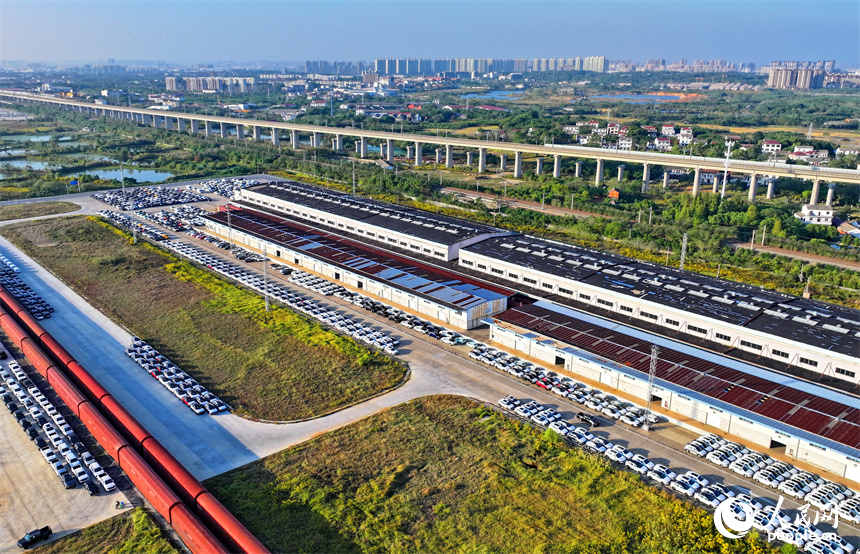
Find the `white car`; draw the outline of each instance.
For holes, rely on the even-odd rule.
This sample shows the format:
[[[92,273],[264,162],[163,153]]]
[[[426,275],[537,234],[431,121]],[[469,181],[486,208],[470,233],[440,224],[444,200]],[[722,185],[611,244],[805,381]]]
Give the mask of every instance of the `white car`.
[[[670,488],[674,490],[687,496],[691,496],[695,494],[698,489],[693,483],[692,481],[682,480],[679,479],[674,481],[670,484]]]
[[[644,463],[634,458],[630,459],[625,462],[625,467],[641,475],[645,475],[649,470],[648,466]]]
[[[655,464],[651,469],[652,471],[656,471],[664,473],[671,479],[675,479],[677,476],[677,474],[666,466],[662,464]]]
[[[647,472],[647,476],[653,480],[665,486],[669,486],[672,482],[672,477],[664,471],[655,469],[652,469]]]
[[[87,481],[89,477],[86,471],[78,460],[73,460],[70,464],[72,471],[80,483]]]
[[[112,479],[106,475],[98,479],[107,492],[114,490],[116,486]]]

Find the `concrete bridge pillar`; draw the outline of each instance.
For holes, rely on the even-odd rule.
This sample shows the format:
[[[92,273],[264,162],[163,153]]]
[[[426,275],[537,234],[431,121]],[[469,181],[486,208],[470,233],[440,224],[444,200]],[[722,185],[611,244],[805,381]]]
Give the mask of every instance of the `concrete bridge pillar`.
[[[173,124],[172,119],[169,117],[165,116],[164,119],[164,129],[168,131],[172,130]]]
[[[237,140],[244,140],[244,125],[236,125],[236,132]]]
[[[595,177],[595,185],[600,186],[603,180],[604,164],[604,159],[597,158],[597,165]]]
[[[623,181],[625,177],[625,172],[626,166],[622,164],[617,167],[617,180],[619,183]]]
[[[696,167],[694,172],[693,189],[692,193],[694,197],[699,194],[700,186],[700,168]]]
[[[366,158],[367,156],[367,140],[365,137],[361,137],[359,143],[360,141],[359,150],[361,159],[362,158]]]
[[[506,171],[507,169],[507,154],[501,154],[500,159],[500,171]]]
[[[191,118],[190,123],[190,134],[194,134],[194,135],[198,134],[199,131],[198,126],[198,121]]]
[[[643,163],[643,182],[646,186],[650,185],[650,181],[651,179],[650,174],[651,166],[649,163],[645,163],[644,165]]]
[[[828,190],[826,200],[826,205],[828,206],[832,206],[833,199],[835,187],[836,187],[836,183],[829,183],[828,186]]]
[[[522,178],[522,152],[516,150],[515,154],[514,167],[514,178]]]
[[[758,177],[756,173],[750,173],[750,179],[748,195],[748,201],[752,203],[755,201],[757,182]]]
[[[582,177],[582,173],[583,163],[582,161],[577,161],[575,164],[575,176],[576,178],[580,178]]]
[[[767,181],[768,185],[766,195],[766,197],[769,201],[773,198],[775,186],[776,179],[773,176],[769,177]]]
[[[413,156],[413,147],[411,146],[407,146],[407,151],[406,155],[407,159],[411,159]]]
[[[712,189],[712,193],[714,194],[718,193],[719,185],[723,177],[723,175],[718,173],[714,175],[714,179]]]
[[[280,129],[276,128],[271,128],[271,139],[272,143],[275,147],[279,147],[280,143]]]
[[[557,179],[560,178],[561,168],[561,157],[557,153],[554,157],[553,178]]]
[[[253,140],[256,141],[260,141],[261,139],[261,128],[258,126],[253,126],[252,131]]]
[[[386,144],[386,154],[385,159],[389,164],[393,165],[394,161],[394,148],[393,139],[387,139]]]
[[[317,132],[313,132],[311,135],[311,146],[314,148],[319,148],[321,145],[321,133]]]
[[[809,204],[814,205],[818,203],[820,184],[820,179],[815,179],[813,182],[813,186]]]
[[[486,148],[479,148],[478,163],[478,173],[482,173],[486,171]]]
[[[436,148],[435,151],[435,162],[438,166],[441,162],[441,148]]]
[[[205,121],[204,124],[204,135],[208,137],[212,135],[212,126],[211,121]]]
[[[422,143],[416,141],[415,146],[415,167],[421,166],[423,162],[422,147]]]
[[[472,166],[474,157],[472,152],[468,151],[466,154],[467,159],[466,164],[468,166]]]
[[[180,118],[177,118],[177,130],[180,132],[185,132],[186,127],[185,120]]]
[[[449,144],[445,146],[446,157],[445,164],[446,168],[453,168],[453,147]]]
[[[159,126],[159,120],[160,116],[156,115],[153,115],[152,118],[152,125],[154,128],[158,128]]]
[[[334,150],[338,152],[342,152],[344,147],[343,146],[343,135],[336,135],[334,141]]]
[[[229,131],[227,125],[227,124],[222,122],[221,124],[220,122],[220,130],[221,138],[224,139],[228,139],[229,137]]]
[[[300,138],[298,130],[291,130],[290,133],[291,149],[298,149],[300,146]]]
[[[541,175],[543,170],[543,163],[544,161],[542,157],[538,157],[536,160],[536,164],[535,173],[537,175]]]
[[[669,181],[669,172],[664,170],[663,177],[663,187],[664,189],[668,187]]]

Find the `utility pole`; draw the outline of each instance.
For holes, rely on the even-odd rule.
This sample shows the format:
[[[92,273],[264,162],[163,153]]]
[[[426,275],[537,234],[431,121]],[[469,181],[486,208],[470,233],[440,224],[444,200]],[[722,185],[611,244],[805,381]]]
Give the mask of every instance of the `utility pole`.
[[[754,249],[754,244],[756,231],[755,228],[752,232],[752,235],[750,244],[750,248],[753,249]]]
[[[264,241],[263,246],[263,250],[264,260],[263,264],[264,274],[264,290],[265,308],[266,312],[270,311],[269,293],[268,284],[268,260],[266,244]]]
[[[684,268],[685,258],[687,247],[688,236],[686,232],[683,236],[681,253],[679,269],[683,270]]]
[[[646,398],[645,421],[642,427],[645,430],[650,430],[651,424],[649,420],[652,414],[652,403],[655,377],[656,373],[658,357],[660,349],[659,345],[652,345],[651,352],[651,357],[649,369],[649,377]]]
[[[766,227],[764,227],[762,231],[761,245],[764,246],[765,244],[766,231],[767,231]]]
[[[640,209],[638,213],[637,222],[637,224],[641,224],[642,210]]]
[[[356,196],[356,184],[355,165],[355,161],[353,158],[352,163],[352,194]]]
[[[653,210],[653,207],[649,207],[649,218],[648,220],[649,226],[652,222]]]
[[[724,199],[725,195],[726,187],[728,179],[728,170],[730,157],[732,148],[734,141],[730,140],[729,141],[724,167],[724,173],[720,199]]]

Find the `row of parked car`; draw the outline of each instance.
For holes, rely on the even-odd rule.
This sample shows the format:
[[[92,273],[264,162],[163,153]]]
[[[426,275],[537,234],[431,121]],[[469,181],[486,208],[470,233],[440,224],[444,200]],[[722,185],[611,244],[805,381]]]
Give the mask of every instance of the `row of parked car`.
[[[0,285],[18,300],[18,302],[38,320],[42,320],[50,317],[55,309],[39,295],[30,288],[17,274],[7,267],[0,265]]]
[[[2,254],[0,254],[0,262],[10,271],[14,273],[20,273],[20,268],[10,260]]]
[[[175,364],[153,347],[137,337],[132,337],[132,343],[125,351],[128,356],[192,410],[197,415],[209,414],[214,415],[222,411],[228,411],[228,406],[215,395],[204,387]]]
[[[196,185],[188,185],[187,189],[200,193],[214,193],[226,198],[232,199],[235,191],[241,189],[261,184],[262,183],[254,179],[236,178],[224,178],[220,179],[216,179],[201,181]]]
[[[178,204],[185,204],[210,200],[209,198],[200,194],[177,187],[150,186],[152,187],[137,187],[111,190],[92,194],[91,197],[122,211],[132,211],[156,207]]]
[[[114,224],[121,227],[131,230],[136,230],[139,235],[152,241],[157,242],[167,240],[171,237],[160,230],[140,222],[134,220],[130,217],[124,214],[118,212],[107,210],[99,210],[98,215],[104,217]]]
[[[747,513],[741,505],[745,504],[753,518],[752,526],[762,532],[781,531],[779,539],[818,554],[833,553],[845,554],[854,551],[852,545],[834,533],[826,534],[815,526],[793,521],[785,512],[771,505],[766,506],[760,501],[743,492],[737,491],[723,484],[712,482],[696,472],[688,471],[679,474],[667,466],[655,463],[642,454],[635,454],[623,446],[595,436],[586,428],[576,426],[566,420],[554,408],[547,408],[534,401],[525,403],[513,396],[507,396],[498,402],[501,407],[539,426],[559,434],[569,443],[603,456],[620,467],[634,472],[648,479],[656,485],[660,485],[713,509],[728,498],[732,499],[731,508],[739,520],[744,521]],[[717,437],[708,434],[708,439]]]
[[[619,400],[608,394],[565,376],[560,376],[555,372],[481,344],[475,344],[469,354],[470,358],[480,361],[536,385],[557,395],[574,401],[613,419],[638,428],[647,422],[652,425],[662,421],[658,415],[646,414],[645,410],[630,403]]]
[[[809,472],[801,470],[784,461],[778,461],[765,454],[753,451],[741,445],[713,434],[705,434],[685,445],[686,451],[737,474],[773,488],[788,496],[795,498],[825,513],[837,514],[839,519],[856,524],[860,523],[860,499],[856,492],[840,484],[831,482]],[[800,518],[792,519],[781,510],[769,506],[764,508],[757,508],[754,513],[752,526],[759,531],[778,534],[780,539],[808,552],[819,554],[850,553],[855,547],[834,533],[827,533],[811,523]]]
[[[232,245],[227,241],[221,239],[217,237],[192,229],[186,232],[188,236],[209,242],[218,247],[227,250],[231,249]]]
[[[279,284],[265,281],[254,272],[210,254],[198,248],[179,241],[164,242],[164,246],[187,258],[205,266],[211,270],[239,283],[260,294],[265,295],[294,309],[318,320],[325,324],[366,343],[376,347],[390,355],[397,355],[398,351],[396,347],[398,341],[384,332],[373,330],[370,326],[357,322],[350,318],[309,299],[288,290]]]
[[[200,208],[195,206],[182,205],[178,206],[173,206],[171,210],[161,210],[157,212],[148,212],[140,210],[134,213],[141,218],[163,226],[175,232],[187,232],[192,229],[194,225],[204,225],[205,221],[199,216],[205,211]]]
[[[746,447],[712,434],[707,434],[693,440],[684,447],[686,451],[766,486],[776,489],[787,496],[801,500],[820,510],[839,512],[841,518],[860,525],[860,495],[843,485],[829,481],[810,472],[799,470],[786,462],[778,461],[762,453],[751,451]]]
[[[91,495],[97,495],[102,491],[94,481],[98,481],[106,491],[116,489],[115,484],[82,443],[71,426],[31,379],[26,374],[15,360],[9,362],[8,367],[0,369],[0,376],[5,384],[0,387],[0,398],[27,435],[39,449],[42,456],[61,480],[66,488],[75,488],[78,483],[82,484]],[[90,480],[90,471],[95,480]]]

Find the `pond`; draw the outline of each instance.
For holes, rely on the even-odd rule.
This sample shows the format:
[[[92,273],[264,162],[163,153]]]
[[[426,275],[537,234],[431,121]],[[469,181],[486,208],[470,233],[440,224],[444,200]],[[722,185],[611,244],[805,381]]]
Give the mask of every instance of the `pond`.
[[[174,176],[173,174],[162,171],[147,169],[134,169],[126,168],[124,172],[126,178],[133,178],[139,183],[160,183]],[[97,176],[101,179],[110,179],[121,180],[121,173],[119,169],[89,169],[91,170],[73,172],[66,175],[72,177],[83,174]]]
[[[17,159],[0,162],[0,166],[7,165],[16,168],[23,168],[30,167],[35,170],[54,169],[58,166],[53,165],[49,162],[29,160],[27,159]]]
[[[645,103],[656,103],[676,100],[680,100],[683,96],[679,95],[647,94],[609,94],[605,95],[598,95],[590,96],[589,99],[594,100],[600,100],[619,101]]]
[[[488,91],[477,93],[471,93],[460,95],[461,98],[474,98],[481,99],[504,100],[512,100],[516,99],[524,94],[524,91],[497,90],[499,91]]]
[[[51,139],[51,135],[31,135],[21,134],[19,135],[0,135],[0,142],[8,141],[15,142],[47,142]],[[67,143],[74,142],[70,136],[59,137],[58,142],[63,142]]]

